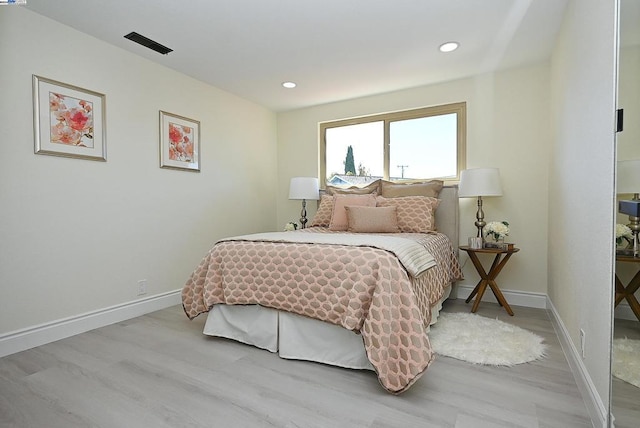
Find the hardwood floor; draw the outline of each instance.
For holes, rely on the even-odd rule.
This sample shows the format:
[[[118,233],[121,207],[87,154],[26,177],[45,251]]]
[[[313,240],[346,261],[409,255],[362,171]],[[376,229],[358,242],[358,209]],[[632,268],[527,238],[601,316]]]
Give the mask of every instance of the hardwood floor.
[[[446,357],[439,357],[416,384],[401,396],[390,395],[381,388],[373,372],[342,369],[309,362],[283,360],[274,354],[225,339],[209,338],[201,334],[205,316],[189,321],[178,306],[35,348],[0,359],[0,427],[285,427],[435,427],[480,428],[502,427],[549,428],[592,427],[587,412],[546,311],[514,306],[515,316],[510,318],[498,305],[482,302],[478,314],[518,325],[544,337],[549,346],[548,355],[542,360],[507,368],[474,365]],[[444,311],[469,311],[470,307],[460,300],[446,302]]]
[[[640,389],[615,377],[612,377],[612,413],[615,418],[615,428],[637,428],[640,424]],[[615,319],[614,338],[624,338],[640,340],[640,322],[620,319]]]

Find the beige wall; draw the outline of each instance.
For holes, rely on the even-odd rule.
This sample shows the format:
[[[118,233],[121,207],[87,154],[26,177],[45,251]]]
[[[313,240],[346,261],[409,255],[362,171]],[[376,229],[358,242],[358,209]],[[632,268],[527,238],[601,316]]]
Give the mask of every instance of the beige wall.
[[[451,82],[278,114],[157,65],[20,8],[5,8],[0,15],[0,57],[3,65],[0,83],[0,254],[0,334],[134,300],[139,278],[149,280],[149,295],[178,289],[214,239],[234,234],[277,229],[299,216],[300,202],[287,200],[289,178],[318,173],[318,121],[463,101],[468,103],[467,167],[493,166],[501,169],[505,196],[485,200],[487,220],[507,220],[513,225],[510,239],[523,249],[499,277],[503,288],[549,294],[576,345],[580,327],[587,332],[587,357],[584,362],[603,401],[607,398],[613,244],[613,103],[614,2],[572,0],[551,65],[541,64]],[[33,73],[107,94],[107,163],[33,155],[31,79]],[[202,121],[202,173],[196,174],[158,168],[158,113],[161,109]],[[475,201],[461,200],[461,241],[474,234]],[[477,278],[469,262],[465,266],[466,283],[474,285]]]
[[[135,300],[138,280],[148,279],[148,296],[180,288],[215,239],[224,236],[272,229],[276,222],[276,115],[268,110],[102,42],[21,8],[3,8],[0,12],[0,55],[2,67],[0,83],[0,288],[0,334]],[[106,94],[108,162],[104,163],[33,154],[32,73]],[[194,173],[160,169],[158,155],[159,109],[201,121],[202,173]]]
[[[561,33],[552,58],[551,76],[553,141],[549,163],[550,167],[548,252],[549,256],[549,295],[561,318],[576,349],[580,349],[579,330],[583,329],[586,334],[586,355],[583,362],[605,407],[603,417],[608,409],[610,379],[609,375],[613,273],[614,177],[614,138],[616,23],[615,2],[604,2],[600,0],[571,0],[566,11]]]
[[[547,245],[547,204],[549,140],[549,68],[547,63],[485,75],[452,82],[282,113],[278,115],[278,162],[279,166],[278,225],[299,218],[300,202],[287,200],[288,184],[291,177],[299,175],[318,176],[318,122],[384,112],[463,101],[467,101],[467,167],[497,167],[501,172],[504,196],[499,198],[486,198],[484,206],[486,220],[507,220],[512,225],[510,239],[523,250],[512,258],[500,277],[500,286],[508,289],[546,294]],[[475,236],[475,219],[476,203],[474,199],[461,199],[461,240],[465,244],[468,236]],[[475,285],[478,277],[471,263],[463,256],[465,278],[464,284]],[[310,214],[315,213],[315,204],[311,204]]]

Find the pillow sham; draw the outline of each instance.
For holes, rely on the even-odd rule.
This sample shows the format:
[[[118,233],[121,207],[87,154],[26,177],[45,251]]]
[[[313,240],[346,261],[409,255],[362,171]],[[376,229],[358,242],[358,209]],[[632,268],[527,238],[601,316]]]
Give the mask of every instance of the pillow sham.
[[[371,193],[380,194],[380,180],[377,180],[363,187],[353,186],[348,188],[344,188],[333,186],[327,185],[326,190],[327,194],[331,195],[342,194],[373,194]]]
[[[332,214],[333,214],[334,196],[330,195],[324,194],[321,197],[319,206],[313,218],[308,227],[329,227],[331,220]]]
[[[373,194],[359,195],[345,195],[339,194],[334,196],[334,203],[333,212],[329,226],[329,229],[333,231],[346,231],[348,227],[348,221],[345,206],[363,206],[376,207],[376,198]]]
[[[392,182],[384,180],[381,180],[381,190],[380,195],[387,198],[414,196],[438,197],[443,186],[444,182],[440,180],[432,180],[420,182],[404,183]]]
[[[397,221],[397,206],[381,207],[355,206],[346,205],[345,208],[347,215],[349,232],[364,233],[396,233],[400,232]]]
[[[425,233],[435,230],[435,212],[440,202],[438,198],[421,196],[412,196],[388,198],[377,196],[377,206],[382,207],[397,206],[397,220],[400,231],[406,233]]]

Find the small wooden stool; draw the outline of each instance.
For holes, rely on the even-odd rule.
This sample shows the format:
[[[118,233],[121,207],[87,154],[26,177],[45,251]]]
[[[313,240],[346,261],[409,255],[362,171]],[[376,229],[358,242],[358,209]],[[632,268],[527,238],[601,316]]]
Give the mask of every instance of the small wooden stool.
[[[640,320],[640,304],[634,294],[640,287],[640,269],[626,286],[621,281],[616,272],[615,283],[615,294],[614,309],[621,301],[626,299],[635,316]],[[640,263],[640,258],[626,255],[616,255],[616,261],[621,262],[636,263]]]
[[[495,280],[510,258],[515,253],[520,250],[514,247],[507,249],[490,248],[474,249],[467,246],[459,246],[460,250],[467,252],[476,270],[481,278],[465,302],[468,303],[476,296],[471,312],[476,312],[487,286],[489,286],[501,306],[503,306],[509,315],[513,316],[514,313],[499,288]],[[493,262],[487,274],[479,259],[477,254],[491,254],[495,255]]]

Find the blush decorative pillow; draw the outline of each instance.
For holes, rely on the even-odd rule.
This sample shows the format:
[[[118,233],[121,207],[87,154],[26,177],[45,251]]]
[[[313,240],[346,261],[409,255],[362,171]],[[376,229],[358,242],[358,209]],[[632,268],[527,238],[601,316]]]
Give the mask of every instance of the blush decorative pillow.
[[[313,218],[308,227],[329,227],[331,219],[333,212],[334,200],[334,196],[330,195],[323,194],[321,197],[319,206]]]
[[[360,195],[345,195],[339,194],[334,196],[334,204],[332,217],[330,222],[329,229],[335,231],[346,231],[348,227],[348,221],[345,206],[363,206],[376,207],[376,196],[372,194]]]
[[[360,233],[396,233],[400,232],[397,221],[397,207],[394,206],[386,207],[352,206],[346,205],[345,209],[347,213],[348,223],[348,231]]]
[[[394,182],[383,180],[381,182],[381,191],[380,195],[387,198],[413,196],[424,196],[437,198],[444,184],[444,182],[440,180],[434,180],[410,183]]]
[[[421,196],[413,196],[390,198],[386,198],[379,196],[377,199],[377,207],[384,207],[395,206],[397,209],[397,216],[398,226],[401,232],[408,233],[425,233],[435,230],[435,211],[441,201],[437,198]]]

